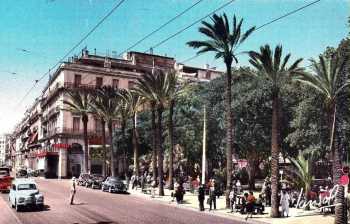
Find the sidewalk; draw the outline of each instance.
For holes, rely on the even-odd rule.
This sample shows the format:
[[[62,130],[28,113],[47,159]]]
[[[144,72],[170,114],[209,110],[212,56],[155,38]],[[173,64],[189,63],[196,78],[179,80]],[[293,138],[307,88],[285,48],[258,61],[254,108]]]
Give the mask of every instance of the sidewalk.
[[[8,206],[7,201],[4,201],[0,196],[0,204],[1,212],[0,219],[0,223],[13,224],[21,224],[22,222],[18,219],[14,213],[14,211]]]
[[[322,215],[312,212],[306,212],[299,209],[290,208],[290,217],[286,218],[279,218],[273,219],[269,217],[270,207],[265,208],[265,214],[261,215],[253,215],[253,219],[248,219],[247,223],[260,223],[283,224],[329,224],[334,222],[334,217],[330,215],[326,216]],[[171,191],[167,189],[164,190],[165,196],[161,197],[156,195],[159,193],[157,191],[155,198],[151,198],[151,195],[142,193],[140,189],[132,190],[129,187],[129,191],[131,194],[157,201],[175,206],[179,206],[186,209],[190,209],[199,212],[199,208],[197,196],[189,192],[184,195],[184,202],[181,204],[177,204],[176,201],[172,201],[171,195]],[[215,215],[239,221],[247,222],[245,220],[246,215],[243,215],[237,212],[231,213],[229,209],[226,209],[225,199],[222,195],[216,202],[217,209],[214,211],[209,211],[209,205],[205,204],[205,214]],[[205,201],[208,197],[207,195]]]

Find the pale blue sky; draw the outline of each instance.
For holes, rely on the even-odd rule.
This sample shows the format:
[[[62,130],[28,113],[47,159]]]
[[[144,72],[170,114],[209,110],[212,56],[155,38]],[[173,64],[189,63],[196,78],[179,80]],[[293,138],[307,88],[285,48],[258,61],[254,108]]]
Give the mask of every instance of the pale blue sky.
[[[43,80],[37,87],[25,100],[21,106],[16,106],[25,93],[41,75],[47,71],[61,57],[111,9],[119,1],[109,0],[0,0],[1,28],[0,41],[0,133],[9,131],[21,118],[24,111],[40,93],[47,79]],[[291,16],[265,27],[252,35],[240,50],[249,50],[256,49],[263,44],[268,43],[272,45],[283,44],[285,52],[291,52],[294,57],[302,57],[306,59],[316,56],[324,50],[326,46],[336,46],[342,38],[346,37],[349,31],[346,23],[350,10],[349,0],[323,0],[322,1]],[[91,51],[95,48],[102,53],[115,51],[120,52],[198,0],[126,0],[117,11],[104,22],[76,51],[77,54],[83,46],[87,46]],[[304,0],[237,0],[219,12],[225,12],[232,18],[233,14],[244,18],[243,28],[247,28],[254,25],[258,26],[288,12],[312,1]],[[204,0],[187,13],[133,49],[137,51],[143,51],[225,3],[229,0]],[[155,49],[154,53],[171,56],[181,61],[194,55],[195,51],[184,44],[188,41],[201,38],[197,31],[199,25],[195,25],[181,34]],[[203,55],[187,63],[196,66],[202,66],[206,63],[223,69],[222,61],[214,61],[212,55]],[[240,56],[240,64],[246,64],[246,56]],[[23,52],[17,49],[27,49],[30,53]],[[6,71],[16,72],[17,75],[10,74]]]

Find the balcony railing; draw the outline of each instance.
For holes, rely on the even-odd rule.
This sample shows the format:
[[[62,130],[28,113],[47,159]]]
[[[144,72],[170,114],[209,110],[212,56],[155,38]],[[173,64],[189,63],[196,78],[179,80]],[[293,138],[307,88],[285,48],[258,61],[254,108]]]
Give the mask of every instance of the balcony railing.
[[[82,137],[84,133],[83,129],[76,129],[64,127],[59,127],[54,129],[47,131],[49,132],[44,133],[44,138],[48,138],[57,135],[64,135],[77,136]],[[102,130],[88,130],[88,133],[87,133],[89,137],[98,136],[102,136]],[[106,137],[108,137],[108,133],[106,130]]]
[[[94,89],[100,87],[95,84],[85,84],[77,83],[69,82],[65,82],[64,84],[64,88],[69,89]]]

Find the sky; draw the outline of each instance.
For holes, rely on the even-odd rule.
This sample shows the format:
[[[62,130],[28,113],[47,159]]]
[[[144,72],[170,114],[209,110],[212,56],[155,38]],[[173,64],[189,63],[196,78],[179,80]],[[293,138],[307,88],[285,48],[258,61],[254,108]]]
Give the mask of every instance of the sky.
[[[0,134],[12,131],[14,127],[24,116],[25,111],[41,93],[49,77],[44,78],[19,105],[21,99],[39,78],[63,56],[113,8],[119,1],[107,0],[1,0],[0,5],[0,52]],[[318,56],[328,46],[336,47],[342,39],[349,35],[349,28],[347,24],[350,8],[350,0],[321,0],[321,1],[299,12],[265,27],[252,34],[238,51],[258,50],[260,46],[267,43],[273,46],[282,43],[284,52],[293,54],[291,59],[304,58],[304,65],[308,65],[308,59]],[[78,54],[85,45],[91,52],[96,48],[97,54],[106,55],[118,54],[173,17],[199,0],[125,0],[115,12],[70,55]],[[244,18],[243,29],[245,30],[253,26],[258,26],[313,1],[305,0],[236,0],[217,13],[225,12],[231,20],[235,13],[238,18]],[[164,28],[132,49],[136,51],[144,51],[226,3],[229,0],[202,0],[199,4]],[[153,53],[174,57],[180,62],[195,55],[196,51],[185,45],[187,41],[204,39],[198,32],[200,22],[155,49]],[[192,60],[186,64],[203,67],[205,63],[222,70],[224,66],[221,60],[214,60],[213,55],[207,53]],[[243,54],[239,56],[239,65],[247,65],[247,56]]]

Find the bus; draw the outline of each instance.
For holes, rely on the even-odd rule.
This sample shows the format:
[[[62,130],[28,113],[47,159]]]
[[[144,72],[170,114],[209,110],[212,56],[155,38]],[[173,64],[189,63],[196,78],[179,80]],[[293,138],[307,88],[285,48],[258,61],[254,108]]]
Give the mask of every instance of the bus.
[[[10,175],[10,168],[6,167],[0,167],[0,191],[1,193],[5,192],[9,192],[13,178]]]

